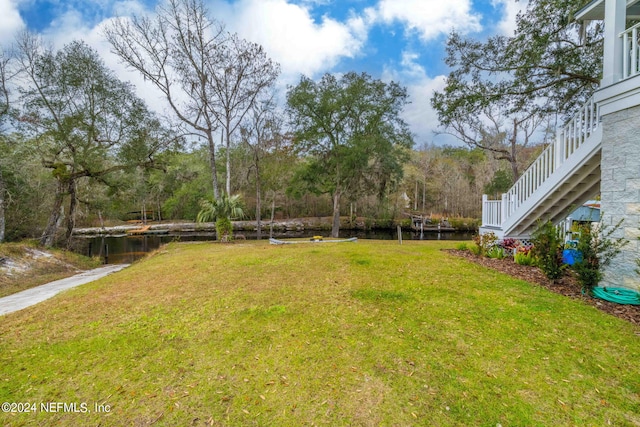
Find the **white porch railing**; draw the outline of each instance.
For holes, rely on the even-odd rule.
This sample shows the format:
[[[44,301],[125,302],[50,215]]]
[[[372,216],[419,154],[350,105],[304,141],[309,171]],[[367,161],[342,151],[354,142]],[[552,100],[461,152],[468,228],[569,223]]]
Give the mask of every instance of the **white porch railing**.
[[[507,205],[502,200],[488,200],[488,195],[483,195],[482,198],[483,205],[482,206],[482,224],[490,226],[499,226],[502,222],[503,212],[502,207]]]
[[[591,98],[580,110],[563,128],[558,131],[555,142],[547,147],[520,177],[507,193],[502,195],[502,200],[488,200],[485,194],[483,198],[482,214],[483,227],[501,227],[536,190],[584,143],[598,126],[600,120],[598,107]]]
[[[632,77],[640,72],[640,47],[638,37],[638,30],[640,27],[640,23],[638,23],[623,32],[619,36],[623,38],[623,79]]]

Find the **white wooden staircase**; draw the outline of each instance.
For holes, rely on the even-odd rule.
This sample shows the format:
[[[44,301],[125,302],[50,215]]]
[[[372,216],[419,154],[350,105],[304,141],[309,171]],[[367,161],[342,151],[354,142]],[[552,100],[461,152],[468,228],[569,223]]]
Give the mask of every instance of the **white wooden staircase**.
[[[482,222],[480,233],[494,232],[499,238],[509,237],[528,240],[539,219],[560,223],[571,211],[599,194],[601,177],[600,166],[602,132],[598,107],[592,98],[565,127],[559,130],[555,142],[547,147],[522,175],[509,191],[503,194],[501,200],[489,200],[484,194],[482,204]]]

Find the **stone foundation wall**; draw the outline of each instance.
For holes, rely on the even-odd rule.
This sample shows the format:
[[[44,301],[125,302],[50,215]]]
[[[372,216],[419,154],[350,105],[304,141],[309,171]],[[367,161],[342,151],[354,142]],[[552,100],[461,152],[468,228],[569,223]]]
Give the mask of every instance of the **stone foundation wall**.
[[[601,187],[601,221],[603,227],[612,227],[623,219],[621,227],[613,237],[625,237],[629,242],[622,252],[604,272],[603,286],[624,287],[640,290],[640,276],[634,271],[637,267],[635,260],[640,257],[639,244],[640,228],[640,106],[608,114],[602,118],[603,134],[601,169],[602,174]]]

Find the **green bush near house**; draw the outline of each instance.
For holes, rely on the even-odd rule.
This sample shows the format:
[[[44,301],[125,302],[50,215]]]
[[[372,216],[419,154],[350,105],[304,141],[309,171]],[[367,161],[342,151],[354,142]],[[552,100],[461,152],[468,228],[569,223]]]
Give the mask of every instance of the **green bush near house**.
[[[479,245],[475,244],[472,245],[468,247],[471,253],[477,256],[484,256],[483,252],[482,254],[482,249]]]
[[[529,252],[516,252],[514,256],[514,262],[517,264],[527,266],[531,266],[535,265],[535,259],[531,251],[527,251]]]
[[[589,291],[598,285],[602,279],[603,275],[602,269],[609,265],[615,256],[619,254],[624,246],[630,242],[623,238],[613,238],[614,233],[622,226],[622,220],[612,227],[603,227],[599,223],[593,226],[590,224],[578,226],[578,238],[577,249],[581,254],[581,260],[575,263],[572,267],[576,274],[578,281],[586,291]]]
[[[536,229],[533,233],[531,239],[533,246],[532,253],[537,266],[541,269],[547,278],[554,281],[560,278],[564,273],[566,266],[562,263],[563,238],[560,232],[550,220],[539,222]]]
[[[476,234],[473,238],[476,248],[471,250],[478,255],[487,256],[490,249],[496,246],[498,241],[498,237],[492,232],[481,234]]]
[[[497,245],[495,245],[488,249],[486,256],[490,258],[497,259],[503,259],[507,256],[506,255],[503,248]]]

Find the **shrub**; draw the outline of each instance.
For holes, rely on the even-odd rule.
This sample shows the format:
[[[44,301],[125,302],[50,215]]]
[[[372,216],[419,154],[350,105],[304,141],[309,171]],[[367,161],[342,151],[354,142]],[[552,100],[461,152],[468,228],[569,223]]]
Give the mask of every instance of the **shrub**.
[[[533,248],[533,245],[529,244],[530,245],[525,245],[521,244],[521,245],[517,247],[516,253],[520,253],[528,255],[529,254],[530,254]]]
[[[477,247],[477,254],[480,255],[486,256],[489,250],[490,249],[497,244],[498,238],[492,231],[488,233],[475,235],[473,239]]]
[[[500,242],[500,246],[504,249],[505,253],[510,256],[514,254],[516,249],[521,246],[521,242],[518,240],[511,238],[505,238]]]
[[[481,220],[473,218],[453,217],[455,218],[449,218],[449,224],[455,229],[461,231],[476,231],[481,223]]]
[[[512,250],[517,248],[517,247],[521,246],[521,242],[515,239],[511,238],[506,238],[502,240],[501,245],[503,248]]]
[[[468,246],[466,242],[461,242],[456,245],[456,248],[457,250],[466,251],[468,250]]]
[[[231,219],[242,218],[244,215],[244,211],[239,195],[228,196],[227,194],[222,194],[220,198],[216,200],[200,200],[201,209],[197,216],[197,222],[205,222],[215,220],[217,237],[218,241],[229,241],[233,240],[233,229]]]
[[[537,266],[542,270],[546,277],[554,282],[563,275],[565,266],[562,262],[562,258],[563,240],[561,236],[561,232],[554,226],[550,220],[543,222],[539,222],[537,228],[534,232],[531,239],[533,244],[532,253]]]
[[[486,255],[487,257],[495,259],[504,259],[506,256],[505,252],[503,248],[497,245],[496,245],[488,249]]]
[[[532,254],[531,251],[522,251],[518,250],[514,255],[514,262],[517,264],[526,266],[530,266],[535,265],[535,259]]]
[[[483,255],[482,252],[481,247],[476,244],[473,245],[469,247],[469,249],[472,254],[479,256]],[[640,267],[640,264],[639,265]]]
[[[366,217],[364,221],[364,226],[365,230],[371,230],[373,227],[374,223],[374,219],[370,217]]]
[[[397,220],[395,226],[400,225],[402,229],[410,229],[412,225],[412,220],[409,218],[405,219]]]
[[[614,257],[619,254],[622,248],[629,243],[624,237],[616,238],[611,237],[621,226],[622,220],[612,227],[603,227],[599,224],[593,228],[589,225],[581,225],[579,229],[579,235],[576,249],[582,254],[582,259],[574,264],[573,268],[577,276],[578,283],[581,284],[584,290],[589,291],[599,284],[602,279],[602,269],[611,263]]]
[[[216,237],[218,241],[224,242],[228,242],[233,240],[233,227],[232,223],[230,219],[226,217],[220,217],[215,221],[216,233]]]

